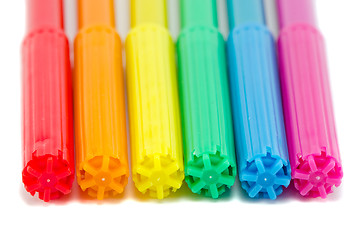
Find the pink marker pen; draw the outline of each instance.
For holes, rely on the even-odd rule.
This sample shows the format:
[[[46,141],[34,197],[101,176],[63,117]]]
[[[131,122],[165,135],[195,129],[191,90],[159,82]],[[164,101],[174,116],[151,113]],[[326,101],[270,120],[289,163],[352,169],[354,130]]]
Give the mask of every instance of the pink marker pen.
[[[285,122],[292,174],[295,187],[304,196],[319,197],[326,198],[327,194],[331,193],[333,186],[339,187],[343,175],[334,120],[333,110],[325,50],[324,40],[316,25],[313,0],[278,0],[279,19],[281,31],[278,41],[278,45],[282,92]]]

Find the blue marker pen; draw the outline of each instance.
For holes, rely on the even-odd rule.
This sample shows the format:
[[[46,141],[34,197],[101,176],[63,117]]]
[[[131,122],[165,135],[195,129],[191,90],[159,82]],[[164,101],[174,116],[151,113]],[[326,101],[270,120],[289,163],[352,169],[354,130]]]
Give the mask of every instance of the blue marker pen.
[[[227,0],[230,26],[231,32],[227,43],[231,94],[232,98],[233,118],[236,144],[239,175],[242,186],[251,198],[267,198],[274,199],[283,192],[283,186],[287,187],[290,183],[291,175],[283,116],[280,88],[274,39],[271,33],[265,25],[263,0]]]

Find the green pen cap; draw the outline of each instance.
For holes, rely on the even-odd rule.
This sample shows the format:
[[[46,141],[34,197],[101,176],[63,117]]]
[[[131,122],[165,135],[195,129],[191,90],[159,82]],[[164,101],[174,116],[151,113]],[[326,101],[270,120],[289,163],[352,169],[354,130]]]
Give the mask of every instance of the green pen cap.
[[[180,0],[182,30],[177,43],[177,49],[179,69],[179,86],[185,162],[185,179],[192,192],[212,197],[217,198],[235,183],[236,167],[231,109],[226,65],[225,44],[223,37],[217,28],[217,13],[216,0]]]

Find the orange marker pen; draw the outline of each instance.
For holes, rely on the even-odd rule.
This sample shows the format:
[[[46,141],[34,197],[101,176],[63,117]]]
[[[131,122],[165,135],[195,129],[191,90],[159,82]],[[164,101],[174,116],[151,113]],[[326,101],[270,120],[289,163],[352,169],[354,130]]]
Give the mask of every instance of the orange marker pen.
[[[100,199],[122,193],[127,182],[129,174],[127,152],[127,143],[124,87],[121,55],[122,51],[121,40],[115,29],[113,0],[78,0],[79,22],[79,32],[75,41],[75,72],[74,95],[76,150],[76,167],[78,182],[83,191],[87,191],[90,196]]]

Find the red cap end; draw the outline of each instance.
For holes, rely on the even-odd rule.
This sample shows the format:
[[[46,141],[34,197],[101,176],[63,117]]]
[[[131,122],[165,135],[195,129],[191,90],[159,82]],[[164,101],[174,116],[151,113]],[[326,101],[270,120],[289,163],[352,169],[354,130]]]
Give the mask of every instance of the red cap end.
[[[39,198],[47,202],[50,200],[56,199],[62,196],[70,193],[73,181],[74,176],[68,163],[68,162],[62,159],[63,154],[59,152],[58,156],[48,154],[44,156],[36,156],[34,153],[32,160],[28,162],[26,166],[23,171],[23,182],[26,190],[33,195],[37,192],[39,193]]]

